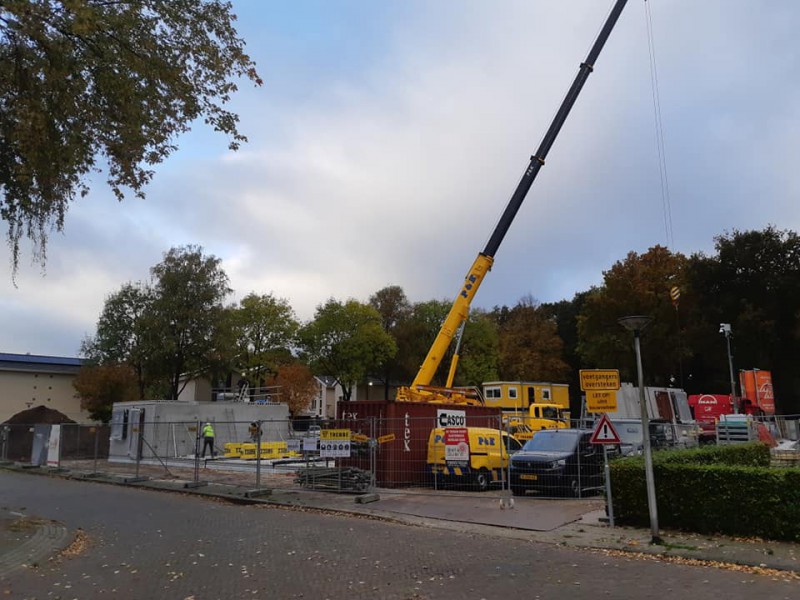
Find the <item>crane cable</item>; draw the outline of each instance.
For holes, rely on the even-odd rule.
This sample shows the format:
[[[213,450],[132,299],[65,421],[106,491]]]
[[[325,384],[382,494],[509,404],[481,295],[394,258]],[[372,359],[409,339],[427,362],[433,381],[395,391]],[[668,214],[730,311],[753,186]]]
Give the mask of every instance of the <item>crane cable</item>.
[[[674,239],[669,187],[663,129],[661,111],[657,67],[656,62],[652,18],[649,1],[645,0],[645,15],[647,30],[650,67],[657,151],[658,155],[662,205],[667,248],[671,249],[674,245]]]

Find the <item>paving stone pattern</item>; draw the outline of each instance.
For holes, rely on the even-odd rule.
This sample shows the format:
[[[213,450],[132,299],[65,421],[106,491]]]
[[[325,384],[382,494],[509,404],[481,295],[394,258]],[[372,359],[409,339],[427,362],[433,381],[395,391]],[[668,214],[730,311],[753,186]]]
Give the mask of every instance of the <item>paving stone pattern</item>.
[[[0,503],[2,507],[61,522],[72,531],[83,528],[90,545],[78,556],[49,561],[36,568],[21,569],[0,580],[0,598],[59,599],[237,599],[241,598],[310,599],[396,599],[403,600],[525,598],[538,599],[656,598],[673,600],[702,597],[793,599],[800,593],[800,583],[741,572],[639,560],[514,539],[413,526],[365,518],[264,506],[241,506],[209,498],[0,471]]]

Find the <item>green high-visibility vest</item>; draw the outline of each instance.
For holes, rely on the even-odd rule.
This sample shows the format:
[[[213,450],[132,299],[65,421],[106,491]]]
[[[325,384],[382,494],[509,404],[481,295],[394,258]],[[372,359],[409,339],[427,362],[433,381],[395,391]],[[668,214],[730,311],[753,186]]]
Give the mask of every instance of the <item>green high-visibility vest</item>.
[[[205,437],[214,437],[214,432],[213,428],[210,424],[206,424],[203,428],[202,433],[204,438]]]

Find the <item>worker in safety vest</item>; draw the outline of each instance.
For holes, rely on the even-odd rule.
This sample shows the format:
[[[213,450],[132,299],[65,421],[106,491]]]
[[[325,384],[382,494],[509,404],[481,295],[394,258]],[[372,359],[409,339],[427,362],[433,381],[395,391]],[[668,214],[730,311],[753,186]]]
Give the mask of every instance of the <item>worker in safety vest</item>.
[[[214,448],[214,436],[215,438],[214,430],[211,423],[206,423],[202,429],[202,434],[204,441],[202,453],[202,457],[205,457],[207,447],[210,451],[212,459],[215,455]]]

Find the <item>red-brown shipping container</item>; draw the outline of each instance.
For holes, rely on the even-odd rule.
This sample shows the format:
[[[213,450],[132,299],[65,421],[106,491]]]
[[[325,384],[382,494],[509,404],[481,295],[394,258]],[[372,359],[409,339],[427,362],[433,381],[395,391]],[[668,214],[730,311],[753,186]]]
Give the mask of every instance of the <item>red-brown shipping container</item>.
[[[432,477],[427,466],[427,445],[431,430],[438,426],[436,422],[438,411],[443,409],[463,411],[466,417],[466,427],[500,427],[500,410],[496,408],[455,404],[434,404],[387,401],[355,401],[339,403],[336,427],[347,428],[353,432],[374,438],[379,441],[376,452],[376,484],[383,487],[394,487],[432,485]],[[344,464],[366,468],[368,463],[364,463],[366,452],[353,457]]]

